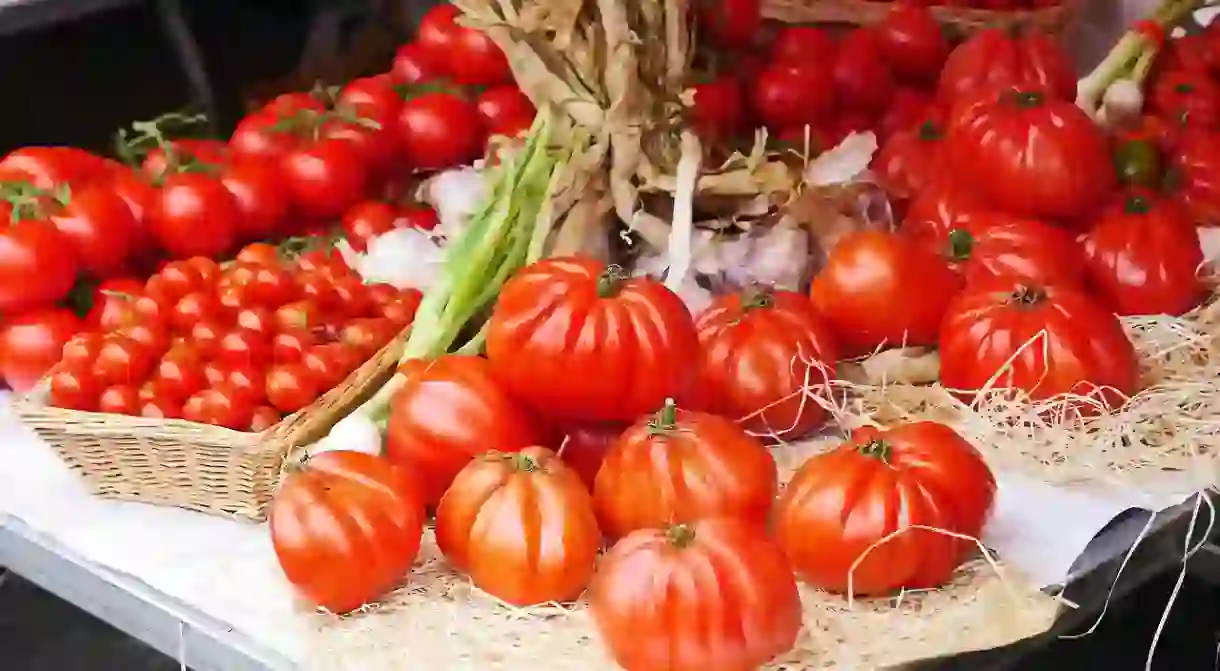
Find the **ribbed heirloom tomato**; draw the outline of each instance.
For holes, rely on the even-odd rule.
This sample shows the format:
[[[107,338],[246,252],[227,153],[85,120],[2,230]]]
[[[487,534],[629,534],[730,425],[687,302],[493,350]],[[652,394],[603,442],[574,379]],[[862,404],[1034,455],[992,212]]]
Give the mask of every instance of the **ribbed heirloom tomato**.
[[[1071,102],[1075,100],[1077,76],[1073,62],[1053,38],[1037,31],[1016,32],[999,29],[986,29],[978,32],[951,52],[940,74],[938,96],[944,104],[954,105],[978,96],[1016,87],[1029,91],[1037,91],[1059,100]]]
[[[872,164],[872,170],[879,177],[888,194],[899,198],[913,198],[924,192],[940,178],[945,168],[942,153],[943,128],[935,119],[924,120],[918,127],[895,133],[882,145]]]
[[[436,543],[452,566],[468,574],[475,586],[512,605],[525,606],[576,599],[592,579],[601,539],[590,496],[577,474],[566,467],[551,451],[540,447],[529,447],[516,453],[491,452],[476,458],[457,475],[436,510]]]
[[[603,532],[610,538],[618,538],[638,529],[664,527],[671,524],[692,522],[705,517],[724,515],[743,518],[759,524],[764,523],[770,510],[777,486],[777,468],[769,450],[730,420],[707,413],[679,410],[670,402],[654,416],[638,421],[624,432],[605,456],[594,483],[594,503]]]
[[[627,671],[741,671],[758,668],[794,647],[802,622],[802,606],[793,574],[779,548],[756,524],[724,517],[659,529],[642,529],[621,540],[603,557],[589,592],[590,609],[595,625],[616,663]]]
[[[487,326],[486,351],[492,372],[512,393],[549,417],[569,421],[631,421],[660,407],[666,399],[680,395],[692,381],[699,344],[692,318],[682,301],[660,283],[647,278],[629,278],[623,270],[585,257],[550,258],[524,268],[505,283]]]
[[[1060,286],[1041,286],[1010,279],[997,279],[970,287],[957,297],[946,312],[940,337],[941,381],[946,388],[970,393],[989,388],[1023,390],[1034,400],[1046,400],[1069,393],[1116,408],[1138,389],[1139,373],[1135,350],[1114,313],[1079,288]],[[1082,412],[1092,412],[1083,400],[1071,405]]]
[[[1166,181],[1173,198],[1184,206],[1193,220],[1201,226],[1220,226],[1220,132],[1192,130],[1183,134],[1170,157],[1170,163]]]
[[[542,442],[533,417],[495,383],[485,359],[465,356],[446,356],[432,361],[411,360],[401,372],[407,380],[391,401],[385,448],[387,457],[411,469],[420,476],[426,504],[437,503],[458,473],[475,457],[488,451],[513,452]]]
[[[567,428],[558,453],[565,463],[579,475],[591,493],[593,489],[596,477],[606,454],[629,425],[619,423],[589,423]]]
[[[1138,191],[1127,195],[1101,213],[1084,238],[1084,248],[1090,284],[1119,315],[1169,314],[1181,315],[1198,305],[1209,291],[1199,276],[1204,257],[1197,231],[1188,214],[1177,204],[1150,192]]]
[[[934,588],[947,582],[963,559],[977,546],[972,542],[930,530],[937,529],[978,539],[992,506],[996,489],[995,479],[976,449],[947,426],[931,421],[898,425],[887,430],[867,426],[853,431],[848,441],[831,451],[811,457],[800,468],[776,502],[775,535],[799,577],[822,590],[859,596],[881,595],[903,588],[913,589]],[[916,525],[927,529],[902,529]]]
[[[699,317],[696,324],[701,346],[698,367],[699,377],[687,399],[690,407],[739,421],[746,430],[757,436],[787,439],[801,436],[820,425],[826,412],[814,397],[833,375],[838,353],[831,330],[805,295],[784,291],[756,291],[721,295]]]
[[[396,586],[410,570],[418,551],[425,517],[424,505],[417,484],[407,471],[382,458],[359,452],[339,451],[318,454],[288,476],[272,502],[269,519],[272,542],[279,563],[287,579],[307,600],[334,613],[345,613],[375,600]]]

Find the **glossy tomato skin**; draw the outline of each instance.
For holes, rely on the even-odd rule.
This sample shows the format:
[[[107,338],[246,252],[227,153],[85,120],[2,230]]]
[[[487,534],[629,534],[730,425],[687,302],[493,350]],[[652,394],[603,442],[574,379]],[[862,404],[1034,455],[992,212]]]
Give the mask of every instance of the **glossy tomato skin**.
[[[942,126],[932,119],[928,119],[917,127],[897,132],[882,144],[872,163],[873,172],[877,175],[888,193],[900,199],[913,198],[929,188],[944,171],[943,147],[944,131]]]
[[[280,171],[296,209],[299,213],[311,218],[322,219],[340,216],[346,208],[356,202],[363,196],[368,180],[366,169],[359,156],[350,144],[341,140],[331,139],[305,145],[285,155],[280,162]]]
[[[23,393],[33,388],[62,357],[65,346],[84,326],[70,310],[59,308],[43,308],[15,315],[7,315],[0,323],[0,373],[9,386],[18,393]]]
[[[77,148],[57,146],[30,146],[15,149],[0,160],[0,175],[4,181],[27,181],[39,189],[52,190],[64,186],[76,188],[102,178],[109,169],[102,158]]]
[[[438,80],[448,75],[448,71],[444,65],[444,61],[433,58],[425,46],[417,42],[410,42],[401,46],[396,52],[391,68],[390,75],[394,82],[400,84],[419,84]]]
[[[280,131],[275,127],[283,122],[283,116],[268,110],[260,110],[243,118],[237,125],[230,138],[229,144],[231,152],[236,156],[260,157],[270,159],[278,158],[299,145],[299,139],[291,133]]]
[[[902,225],[902,233],[939,252],[963,278],[968,286],[1002,277],[1019,279],[1039,284],[1050,284],[1084,287],[1083,252],[1074,237],[1062,229],[1037,220],[1025,219],[979,209],[964,211],[953,220],[947,217],[907,216]]]
[[[447,63],[447,68],[456,83],[474,86],[486,86],[510,81],[512,76],[507,60],[498,46],[483,31],[460,25],[457,21],[461,13],[454,5],[442,4],[431,8],[421,20],[417,40],[432,59]]]
[[[449,564],[468,575],[475,586],[507,603],[522,607],[551,602],[565,602],[577,598],[592,579],[601,539],[590,496],[576,473],[566,467],[558,457],[543,447],[528,447],[516,453],[491,452],[477,457],[458,474],[436,510],[436,542]]]
[[[240,223],[241,212],[233,196],[220,181],[202,173],[182,173],[168,176],[161,187],[151,215],[150,227],[160,245],[175,258],[188,258],[193,256],[216,257],[231,249],[236,244]]]
[[[106,186],[93,185],[77,189],[69,195],[66,205],[48,218],[58,230],[70,240],[84,271],[95,277],[106,278],[119,272],[136,249],[142,237],[139,225],[126,202]]]
[[[1108,193],[1115,183],[1106,140],[1102,132],[1086,114],[1072,103],[1054,99],[1036,91],[1010,89],[997,94],[983,96],[964,108],[951,125],[945,142],[948,162],[954,179],[971,182],[982,203],[1020,216],[1052,220],[1073,220],[1092,210]]]
[[[817,126],[828,119],[833,111],[835,102],[833,74],[830,70],[817,67],[775,64],[762,71],[754,82],[750,101],[753,111],[769,129],[799,128],[805,125]]]
[[[693,105],[688,111],[691,125],[705,142],[711,143],[724,142],[738,135],[745,126],[746,112],[741,83],[736,77],[721,77],[709,82],[697,84],[693,87]]]
[[[346,239],[355,251],[360,252],[366,251],[368,243],[376,237],[397,227],[400,220],[393,205],[378,201],[361,201],[348,208],[343,215],[340,224]]]
[[[1175,151],[1171,154],[1167,182],[1174,199],[1185,208],[1194,222],[1206,226],[1220,226],[1220,133],[1196,130],[1184,133]]]
[[[565,463],[578,474],[588,490],[592,492],[596,476],[605,455],[629,425],[621,423],[590,423],[569,427],[566,432],[558,453]]]
[[[1153,88],[1149,106],[1153,113],[1179,124],[1188,124],[1192,127],[1198,128],[1213,129],[1220,125],[1220,87],[1207,72],[1177,71],[1162,73],[1157,79]]]
[[[1014,35],[1001,29],[987,29],[978,32],[951,52],[941,72],[938,88],[938,96],[944,103],[952,105],[959,101],[968,101],[976,97],[1013,87],[1031,91],[1039,91],[1059,100],[1071,102],[1076,98],[1076,73],[1072,61],[1053,38],[1035,31]]]
[[[536,110],[529,98],[513,83],[489,88],[480,94],[476,102],[476,108],[484,128],[489,135],[500,135],[514,137],[530,128],[536,114]]]
[[[975,542],[932,531],[936,529],[978,539],[994,502],[997,482],[977,450],[950,428],[932,421],[896,425],[887,431],[869,426],[854,430],[848,441],[831,451],[810,457],[800,468],[776,502],[775,535],[799,577],[815,587],[835,593],[874,597],[903,589],[937,588],[950,580],[958,566],[976,549]],[[920,526],[928,529],[910,529],[895,536],[905,526]]]
[[[886,61],[877,38],[871,30],[854,30],[840,41],[834,65],[835,98],[841,109],[862,114],[871,119],[879,115],[890,102],[895,85],[891,71]]]
[[[796,439],[821,425],[825,418],[825,409],[814,398],[833,375],[838,353],[831,330],[807,296],[794,292],[775,291],[725,294],[699,315],[696,324],[700,342],[699,380],[688,397],[688,406],[738,421],[750,434],[764,438]]]
[[[0,313],[14,313],[55,303],[67,296],[76,280],[79,264],[71,243],[66,236],[48,222],[37,220],[11,221],[11,209],[5,203],[0,205]]]
[[[656,281],[645,278],[627,278],[622,270],[582,256],[546,259],[520,270],[504,285],[487,326],[487,357],[492,371],[505,388],[545,415],[564,421],[631,421],[662,406],[665,400],[684,393],[693,380],[693,365],[699,349],[693,320],[680,298]]]
[[[334,613],[345,613],[377,599],[396,586],[410,570],[420,546],[425,513],[417,483],[409,473],[383,458],[358,452],[335,451],[316,455],[285,479],[270,508],[269,523],[274,552],[287,579],[305,599]]]
[[[969,394],[988,387],[997,373],[1002,373],[993,386],[997,389],[1014,388],[1028,393],[1032,399],[1040,401],[1068,394],[1100,400],[1110,407],[1117,407],[1138,389],[1139,376],[1137,356],[1117,317],[1097,300],[1075,287],[1035,287],[1019,281],[1004,279],[976,285],[959,294],[945,315],[940,339],[941,381],[946,388]]]
[[[437,503],[458,473],[476,456],[490,450],[512,452],[540,443],[542,436],[534,418],[495,383],[486,360],[477,357],[445,356],[432,361],[412,360],[401,373],[407,380],[391,401],[386,442],[386,457],[410,468],[421,476],[425,502],[431,505]]]
[[[761,10],[759,0],[710,0],[697,3],[695,9],[698,23],[715,45],[724,49],[741,49],[747,47],[757,38],[761,25]]]
[[[618,542],[602,559],[589,592],[590,612],[599,633],[617,664],[628,671],[733,671],[758,668],[794,647],[802,622],[802,606],[793,574],[780,548],[755,525],[728,518],[702,520],[689,526],[639,530]]]
[[[398,132],[406,159],[412,166],[421,169],[440,169],[465,164],[476,158],[481,150],[482,138],[479,119],[474,106],[454,94],[445,92],[428,92],[407,100],[402,104],[397,121]]]
[[[1084,249],[1090,285],[1120,315],[1181,315],[1199,305],[1209,292],[1199,275],[1204,258],[1197,231],[1186,212],[1179,204],[1143,190],[1128,194],[1104,210],[1092,224],[1084,239]]]
[[[145,158],[141,165],[141,169],[149,179],[155,180],[187,163],[199,163],[216,166],[223,165],[228,159],[228,149],[226,144],[218,140],[200,139],[180,139],[169,141],[165,146],[153,149]]]
[[[770,57],[772,63],[796,66],[802,66],[814,63],[833,63],[837,47],[834,37],[827,30],[815,26],[793,25],[784,25],[774,37]]]
[[[287,186],[273,161],[255,157],[249,157],[235,161],[226,167],[220,178],[221,183],[231,195],[239,213],[238,221],[238,237],[242,240],[261,240],[274,237],[279,233],[290,211]]]
[[[960,285],[960,280],[938,254],[902,237],[880,231],[869,230],[853,233],[842,239],[831,252],[826,265],[815,279],[810,291],[814,304],[831,326],[843,357],[863,356],[880,347],[923,346],[936,344],[941,319],[947,306]],[[921,300],[908,300],[910,295],[918,295]]]
[[[876,30],[879,46],[893,72],[904,82],[921,83],[935,82],[951,52],[952,48],[935,16],[925,7],[900,4],[896,3]]]
[[[668,404],[654,416],[645,417],[628,428],[605,455],[594,484],[594,506],[603,531],[608,538],[620,538],[638,529],[662,528],[670,524],[683,524],[714,516],[732,516],[763,524],[767,518],[776,492],[778,478],[776,464],[769,451],[730,419],[708,413],[679,410]]]

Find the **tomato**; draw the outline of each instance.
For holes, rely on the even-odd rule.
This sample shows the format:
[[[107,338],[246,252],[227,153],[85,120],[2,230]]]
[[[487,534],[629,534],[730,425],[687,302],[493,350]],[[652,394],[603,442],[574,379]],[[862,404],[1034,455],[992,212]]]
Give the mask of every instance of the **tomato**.
[[[1170,157],[1170,165],[1166,179],[1168,187],[1175,200],[1185,207],[1193,221],[1204,226],[1220,226],[1220,132],[1190,131],[1184,135],[1177,149]]]
[[[952,48],[935,16],[925,7],[895,4],[876,30],[880,48],[890,68],[898,78],[905,82],[920,83],[936,82]]]
[[[83,411],[95,411],[101,393],[104,387],[88,369],[60,366],[52,372],[49,384],[49,404],[54,407],[65,409]]]
[[[98,350],[97,358],[92,364],[92,373],[102,385],[107,386],[118,384],[137,384],[146,377],[154,365],[155,357],[147,350],[143,344],[125,335],[115,333],[105,336]]]
[[[271,342],[273,361],[277,363],[288,363],[299,362],[310,348],[317,344],[317,339],[310,331],[302,329],[293,329],[276,333]]]
[[[983,97],[966,107],[951,126],[945,141],[947,158],[952,178],[971,183],[983,203],[1019,216],[1055,220],[1071,220],[1091,211],[1107,194],[1115,180],[1104,135],[1086,113],[1072,103],[1055,99],[1040,92],[1013,89]]]
[[[215,284],[221,272],[220,265],[215,261],[209,258],[200,256],[188,258],[186,263],[192,267],[198,272],[202,286],[210,287]]]
[[[465,85],[486,86],[511,81],[512,74],[503,52],[483,31],[460,25],[456,22],[461,12],[453,5],[441,4],[430,9],[421,20],[417,35],[417,41],[430,58],[446,63],[448,69],[457,83]]]
[[[228,159],[228,146],[219,140],[199,139],[179,139],[169,141],[163,146],[157,147],[147,154],[141,165],[141,169],[149,179],[158,180],[168,173],[175,172],[185,164],[201,164],[217,166],[225,164]]]
[[[172,261],[164,266],[156,275],[157,281],[152,278],[146,283],[145,294],[157,300],[160,306],[160,299],[171,300],[175,303],[190,292],[205,290],[209,288],[205,282],[202,272],[194,265],[186,261]],[[159,315],[159,307],[156,311],[152,306],[146,304],[144,314],[151,316],[155,312]]]
[[[898,133],[918,128],[930,120],[942,122],[942,111],[930,95],[918,89],[900,86],[895,89],[886,111],[877,122],[877,130],[880,141],[884,142]]]
[[[1077,78],[1072,60],[1052,37],[1036,31],[1025,31],[1018,33],[993,28],[977,32],[951,52],[941,71],[937,94],[944,103],[951,104],[1014,87],[1027,91],[1036,91],[1056,100],[1074,102],[1077,91]]]
[[[140,344],[148,355],[152,357],[158,357],[168,349],[170,344],[170,334],[163,323],[151,320],[141,320],[128,324],[115,332]]]
[[[772,44],[770,57],[771,63],[800,67],[816,63],[833,63],[836,53],[836,42],[830,32],[821,27],[798,25],[784,25],[776,34]]]
[[[135,302],[144,290],[144,284],[137,279],[126,277],[117,277],[102,281],[93,289],[89,303],[89,308],[84,320],[86,325],[90,328],[108,332],[122,327],[139,317],[135,311]]]
[[[1084,249],[1090,283],[1097,293],[1120,315],[1182,315],[1200,304],[1210,291],[1198,276],[1204,257],[1197,231],[1186,211],[1177,203],[1145,191],[1135,191],[1104,210],[1093,222],[1084,239]]]
[[[775,64],[763,71],[754,82],[750,101],[755,113],[768,128],[775,129],[798,127],[806,125],[817,126],[829,118],[834,108],[834,81],[830,70],[814,66],[791,66]]]
[[[340,330],[339,339],[359,353],[363,359],[371,358],[383,347],[393,340],[399,331],[394,323],[384,318],[360,318],[349,322]]]
[[[328,279],[348,275],[352,272],[335,249],[331,248],[315,249],[302,254],[298,257],[297,262],[298,269],[304,273],[316,273]]]
[[[328,94],[322,91],[312,90],[310,91],[297,91],[280,94],[264,105],[263,111],[282,117],[288,117],[305,112],[326,112]]]
[[[1000,277],[1008,277],[1041,284],[1061,284],[1084,287],[1083,258],[1078,242],[1064,230],[1039,221],[979,210],[961,212],[956,219],[910,216],[903,222],[902,233],[918,239],[920,243],[942,254],[970,285]]]
[[[268,430],[280,422],[282,418],[280,414],[275,408],[268,406],[258,406],[253,413],[249,431],[257,433]]]
[[[445,356],[431,361],[414,360],[406,363],[405,383],[391,400],[385,447],[387,457],[410,468],[419,475],[423,485],[425,501],[429,504],[437,503],[457,474],[476,456],[490,450],[513,452],[540,443],[541,433],[532,417],[496,383],[486,360],[474,357]]]
[[[308,299],[291,302],[283,305],[276,310],[274,319],[277,330],[283,331],[293,329],[312,331],[322,326],[323,322],[323,314],[321,309],[315,301]]]
[[[42,308],[23,313],[6,316],[0,323],[0,373],[11,388],[18,393],[23,393],[33,388],[62,357],[66,346],[83,326],[80,320],[69,310],[58,308]]]
[[[950,428],[932,421],[896,425],[888,430],[864,427],[853,430],[848,440],[835,449],[811,457],[802,465],[776,502],[775,536],[800,578],[821,590],[858,596],[877,596],[903,589],[932,589],[949,582],[958,566],[977,549],[974,542],[933,530],[979,539],[996,497],[995,477],[975,448]]]
[[[1215,66],[1215,60],[1212,54],[1213,50],[1209,44],[1209,36],[1201,34],[1179,36],[1165,41],[1163,49],[1157,56],[1155,63],[1155,72],[1158,79],[1161,74],[1175,71],[1207,73]]]
[[[590,496],[576,473],[568,469],[551,451],[541,447],[528,447],[516,453],[493,452],[476,457],[458,474],[436,508],[436,543],[450,565],[467,574],[476,587],[504,602],[518,607],[573,600],[581,594],[593,576],[601,539]]]
[[[407,471],[382,458],[360,452],[336,451],[316,455],[286,477],[269,509],[269,524],[275,555],[287,579],[305,599],[336,614],[352,611],[392,590],[409,572],[420,546],[425,514],[417,482]]]
[[[133,216],[140,227],[140,241],[147,239],[147,232],[144,228],[145,217],[157,195],[156,190],[149,181],[131,169],[114,172],[107,183],[112,192],[126,203]]]
[[[230,193],[239,214],[237,221],[237,235],[239,239],[256,240],[276,236],[289,213],[289,202],[286,184],[271,160],[249,157],[234,162],[221,173],[220,180],[225,189]]]
[[[362,201],[349,208],[343,215],[340,224],[346,239],[355,251],[360,252],[367,251],[367,243],[381,234],[400,226],[401,220],[392,205],[378,201]]]
[[[623,423],[594,423],[578,425],[570,428],[566,431],[558,453],[565,463],[578,474],[589,491],[593,490],[595,478],[606,453],[629,426]]]
[[[708,413],[679,410],[668,400],[658,414],[638,420],[621,435],[606,454],[595,479],[593,494],[597,516],[607,537],[618,538],[638,529],[663,528],[667,525],[693,522],[706,517],[734,516],[765,524],[777,487],[777,467],[769,451],[730,419]]]
[[[1007,278],[972,286],[956,298],[945,314],[940,337],[941,381],[946,388],[970,393],[988,388],[994,379],[994,389],[1012,388],[1027,392],[1035,402],[1069,394],[1117,408],[1137,389],[1139,377],[1137,356],[1116,315],[1078,288],[1061,286],[1042,287]],[[1072,404],[1087,412],[1083,402]]]
[[[71,192],[63,205],[51,208],[47,218],[71,244],[82,270],[96,277],[107,277],[120,271],[135,249],[141,234],[136,220],[126,202],[106,186],[86,186]]]
[[[1165,73],[1158,77],[1152,91],[1149,106],[1154,113],[1177,122],[1201,128],[1214,128],[1220,125],[1220,87],[1208,73],[1182,71]]]
[[[1112,160],[1116,176],[1120,186],[1136,186],[1154,188],[1163,183],[1162,158],[1158,147],[1152,139],[1139,138],[1121,139],[1113,152]]]
[[[0,159],[0,182],[28,182],[39,189],[52,190],[65,186],[73,189],[105,177],[108,168],[104,160],[83,150],[70,147],[46,146],[35,146],[16,149]]]
[[[500,135],[514,137],[530,128],[537,112],[531,101],[516,85],[507,84],[489,88],[480,95],[476,102],[476,109],[485,130],[491,135]]]
[[[724,671],[759,668],[793,648],[802,625],[802,605],[794,576],[778,546],[758,527],[727,517],[665,528],[640,530],[618,542],[602,557],[589,593],[590,613],[600,635],[617,665],[629,671]]]
[[[231,135],[229,143],[231,152],[237,157],[254,157],[270,159],[277,159],[293,149],[299,144],[299,139],[292,134],[279,130],[293,113],[283,115],[264,110],[248,115],[239,122]]]
[[[410,42],[399,47],[394,57],[389,75],[398,84],[417,84],[435,81],[449,75],[445,65],[448,59],[441,59],[433,58],[425,46],[417,42]]]
[[[439,169],[467,164],[478,156],[482,147],[482,136],[478,115],[473,105],[453,94],[445,92],[428,92],[406,100],[400,110],[397,123],[403,149],[412,166],[419,169]]]
[[[60,364],[75,369],[87,369],[91,367],[99,352],[104,338],[103,334],[99,332],[85,331],[76,334],[68,339],[63,346]],[[3,349],[0,347],[0,361],[3,361]]]
[[[430,231],[436,228],[439,224],[439,217],[436,211],[432,207],[407,205],[399,208],[398,216],[405,226],[419,229],[425,231]]]
[[[290,272],[276,265],[257,267],[246,285],[250,299],[261,306],[276,309],[298,297],[298,288],[294,279]]]
[[[359,353],[350,347],[342,343],[326,343],[315,346],[308,350],[302,358],[301,363],[309,370],[321,389],[328,390],[336,386],[361,365],[362,361]]]
[[[189,332],[199,320],[216,318],[220,313],[220,307],[212,293],[205,291],[196,291],[187,294],[177,301],[171,312],[170,321],[172,328],[180,332]]]
[[[182,419],[182,408],[179,404],[169,399],[160,397],[156,397],[140,401],[137,415],[145,418],[162,419]]]
[[[115,385],[104,390],[99,397],[97,408],[99,412],[126,415],[135,415],[139,414],[141,402],[138,397],[137,390],[132,385]]]
[[[308,369],[300,363],[284,363],[275,365],[268,370],[266,377],[266,398],[269,403],[284,414],[290,414],[312,403],[318,396],[321,390]]]
[[[158,393],[174,400],[181,401],[201,390],[208,382],[205,375],[203,358],[194,349],[186,348],[172,350],[162,357],[153,371],[153,380],[157,382]]]
[[[681,300],[660,283],[647,278],[628,278],[621,268],[578,257],[544,259],[519,271],[504,284],[487,326],[486,349],[492,371],[507,389],[547,416],[569,421],[630,421],[661,406],[665,400],[684,392],[693,379],[692,367],[699,348],[692,318]]]
[[[346,208],[361,198],[367,185],[368,176],[363,162],[351,144],[342,140],[332,139],[309,144],[287,153],[281,161],[280,171],[293,204],[301,215],[316,218],[328,218],[340,216]]]
[[[280,264],[282,259],[282,254],[278,247],[272,244],[255,242],[247,245],[240,250],[236,256],[235,260],[239,263],[258,265],[274,266]]]
[[[872,31],[860,29],[851,32],[840,41],[833,68],[836,99],[842,109],[862,113],[872,118],[880,114],[891,101],[894,88],[893,77],[877,38]]]
[[[347,317],[363,317],[373,313],[373,302],[365,284],[358,277],[352,276],[335,278],[332,284],[340,313]]]
[[[959,287],[959,279],[936,253],[900,236],[874,230],[863,230],[845,236],[830,253],[827,263],[815,278],[811,290],[812,301],[833,328],[842,356],[853,357],[868,354],[880,347],[922,346],[936,344],[941,318],[946,307]],[[916,294],[920,300],[910,300]]]
[[[275,334],[274,312],[268,308],[262,307],[247,307],[237,312],[235,316],[235,325],[239,329],[251,332],[266,339],[270,338]]]
[[[217,343],[217,358],[223,362],[235,364],[245,364],[256,365],[267,360],[270,347],[265,335],[257,333],[244,329],[237,329],[224,334]]]
[[[66,297],[74,284],[80,264],[73,250],[73,245],[67,237],[48,222],[37,220],[11,220],[8,204],[0,204],[0,313],[16,313],[32,308],[53,304]]]
[[[204,356],[213,356],[217,352],[220,340],[227,331],[226,327],[218,320],[206,319],[193,325],[190,332],[190,340]]]
[[[221,182],[205,174],[188,172],[168,176],[162,185],[150,216],[150,227],[162,247],[174,257],[183,258],[194,256],[216,257],[234,247],[241,225],[241,212],[234,197]]]
[[[355,79],[347,83],[336,95],[336,107],[343,108],[347,111],[354,111],[358,117],[362,116],[380,122],[384,116],[396,112],[403,98],[395,89],[395,82],[389,73]]]
[[[895,133],[883,144],[873,160],[872,168],[889,194],[902,199],[914,197],[928,189],[944,170],[943,150],[943,128],[933,120],[927,120],[916,128]]]
[[[710,41],[718,47],[728,50],[741,49],[749,46],[759,34],[762,20],[761,9],[759,0],[702,0],[695,4],[695,16],[699,26]]]
[[[299,293],[305,300],[311,301],[319,307],[323,312],[332,312],[339,308],[338,299],[332,279],[326,277],[321,273],[302,272],[297,278]]]
[[[745,127],[746,114],[741,82],[736,77],[721,77],[708,82],[697,84],[693,87],[693,104],[688,111],[691,125],[706,143],[719,143],[734,139]]]
[[[224,382],[213,388],[201,391],[191,396],[183,406],[183,415],[186,420],[237,430],[245,430],[249,425],[253,417],[253,407],[250,397],[243,391]]]
[[[400,330],[411,324],[422,300],[422,292],[416,289],[409,288],[402,291],[399,296],[389,301],[380,304],[380,314],[394,324]]]

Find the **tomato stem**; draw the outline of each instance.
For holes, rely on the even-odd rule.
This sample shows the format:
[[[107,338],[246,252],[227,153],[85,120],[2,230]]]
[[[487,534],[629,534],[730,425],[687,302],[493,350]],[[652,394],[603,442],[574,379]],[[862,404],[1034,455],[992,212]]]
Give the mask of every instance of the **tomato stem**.
[[[1194,86],[1191,84],[1186,82],[1182,82],[1177,84],[1174,88],[1174,92],[1178,94],[1186,95],[1191,94],[1194,90]]]
[[[690,546],[694,542],[696,535],[694,529],[687,525],[679,524],[670,527],[666,532],[667,539],[678,549],[684,549]]]
[[[939,126],[935,121],[930,119],[924,121],[919,127],[917,134],[918,138],[922,141],[929,142],[933,142],[941,140],[943,135]]]
[[[774,297],[770,288],[757,286],[746,290],[743,294],[742,301],[743,310],[767,309],[774,305]]]
[[[952,260],[960,262],[967,261],[971,256],[973,252],[975,241],[970,232],[964,229],[956,228],[950,231],[948,236],[949,246],[949,253]]]
[[[520,453],[512,454],[511,460],[513,468],[518,472],[531,473],[541,470],[540,464],[532,457]]]
[[[655,435],[662,434],[672,431],[677,428],[677,407],[674,399],[671,398],[666,400],[661,410],[660,409],[649,423],[649,435]]]
[[[1012,298],[1013,302],[1019,307],[1032,307],[1037,305],[1047,298],[1045,290],[1036,287],[1022,286],[1013,293]]]
[[[884,463],[888,464],[892,455],[892,449],[889,443],[883,440],[872,440],[858,447],[858,451],[864,456],[878,459]]]
[[[1152,210],[1152,203],[1144,196],[1140,195],[1136,195],[1128,198],[1125,203],[1124,208],[1124,213],[1135,215],[1146,215]]]
[[[1009,93],[1010,98],[1017,107],[1024,109],[1031,109],[1041,106],[1045,101],[1045,96],[1042,92],[1036,91],[1024,91],[1017,89],[1011,89]]]
[[[597,293],[600,298],[611,298],[617,295],[622,283],[628,279],[628,275],[622,266],[615,264],[611,264],[606,266],[598,281],[597,289]]]

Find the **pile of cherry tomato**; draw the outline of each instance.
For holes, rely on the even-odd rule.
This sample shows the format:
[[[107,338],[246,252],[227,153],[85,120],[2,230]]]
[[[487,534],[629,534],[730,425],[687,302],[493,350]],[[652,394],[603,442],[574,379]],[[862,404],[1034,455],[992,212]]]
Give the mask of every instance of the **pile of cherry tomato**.
[[[50,405],[62,408],[158,418],[178,418],[240,430],[261,431],[305,406],[343,380],[411,322],[421,293],[381,284],[366,285],[332,254],[316,250],[287,261],[281,248],[254,243],[244,248],[233,262],[220,265],[204,256],[169,263],[144,283],[122,278],[101,283],[94,306],[85,319],[91,328],[72,337],[63,348],[63,357],[50,373]]]

